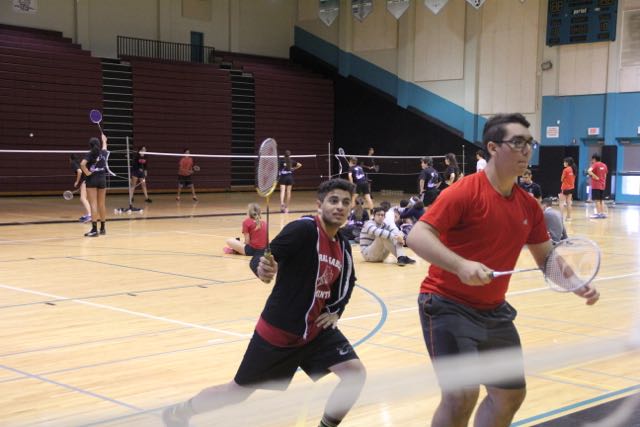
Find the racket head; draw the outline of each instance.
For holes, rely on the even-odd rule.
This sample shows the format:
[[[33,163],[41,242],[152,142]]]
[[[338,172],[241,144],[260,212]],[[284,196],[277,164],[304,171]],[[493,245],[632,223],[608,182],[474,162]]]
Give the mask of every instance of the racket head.
[[[543,271],[545,279],[551,289],[560,292],[573,292],[591,283],[598,273],[600,267],[601,257],[601,252],[597,244],[589,239],[581,238],[572,238],[561,241],[554,247],[545,260]]]
[[[72,200],[74,196],[73,192],[68,190],[63,192],[63,198],[66,200]]]
[[[263,197],[268,197],[272,194],[276,187],[278,179],[279,166],[279,162],[277,150],[277,142],[272,138],[266,138],[261,144],[259,148],[256,170],[256,190],[259,195]]]
[[[193,169],[194,172],[199,172],[201,170],[200,166],[196,165],[194,165],[192,169]]]
[[[341,147],[339,147],[338,150],[338,155],[342,156],[346,156],[346,154],[343,148]]]
[[[99,124],[101,123],[102,119],[102,114],[99,110],[95,109],[92,109],[89,113],[89,117],[92,123],[100,125]]]

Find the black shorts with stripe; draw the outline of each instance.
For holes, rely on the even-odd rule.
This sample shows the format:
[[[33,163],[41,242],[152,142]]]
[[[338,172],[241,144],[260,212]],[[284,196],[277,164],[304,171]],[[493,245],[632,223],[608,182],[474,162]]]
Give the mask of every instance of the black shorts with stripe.
[[[450,388],[447,376],[453,373],[438,371],[438,361],[452,355],[467,354],[477,354],[488,351],[495,350],[514,349],[517,356],[509,360],[514,373],[508,380],[488,382],[484,385],[507,389],[518,389],[525,388],[526,384],[524,373],[524,365],[520,338],[513,322],[517,314],[516,310],[509,304],[505,302],[493,310],[479,310],[447,299],[438,295],[427,293],[421,293],[418,298],[419,312],[425,342],[440,384],[444,388]],[[478,366],[480,375],[484,367]]]
[[[264,340],[261,336],[254,332],[239,368],[233,381],[242,386],[258,389],[283,390],[287,388],[297,369],[301,368],[312,380],[316,381],[329,373],[329,368],[339,363],[358,358],[357,354],[347,339],[338,329],[329,328],[324,330],[312,341],[302,347],[276,347]]]

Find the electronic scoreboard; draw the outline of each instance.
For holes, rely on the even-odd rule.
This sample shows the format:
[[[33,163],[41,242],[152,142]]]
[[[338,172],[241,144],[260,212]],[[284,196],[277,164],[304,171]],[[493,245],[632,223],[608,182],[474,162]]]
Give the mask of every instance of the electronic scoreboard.
[[[550,46],[567,44],[607,41],[613,41],[616,37],[616,28],[618,0],[549,0],[548,5],[547,30],[546,44]]]

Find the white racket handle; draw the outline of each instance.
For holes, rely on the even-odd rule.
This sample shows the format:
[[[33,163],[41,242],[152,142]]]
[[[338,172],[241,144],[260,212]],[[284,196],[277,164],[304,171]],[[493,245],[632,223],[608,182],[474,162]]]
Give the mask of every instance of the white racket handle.
[[[541,269],[539,268],[529,268],[527,269],[520,269],[508,271],[495,271],[491,273],[493,278],[495,278],[516,273],[526,272],[533,271],[538,271]]]

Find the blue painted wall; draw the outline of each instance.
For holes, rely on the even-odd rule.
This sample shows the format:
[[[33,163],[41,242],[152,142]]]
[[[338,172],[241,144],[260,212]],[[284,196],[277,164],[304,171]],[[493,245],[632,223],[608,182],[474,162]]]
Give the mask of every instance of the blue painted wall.
[[[583,167],[588,164],[590,159],[587,132],[588,127],[600,127],[599,139],[604,139],[606,145],[615,145],[619,143],[616,138],[638,136],[637,129],[640,123],[640,91],[632,93],[613,93],[575,96],[547,96],[542,99],[541,143],[547,145],[567,145],[577,144],[580,148],[580,163]],[[379,67],[352,54],[342,51],[337,47],[296,26],[295,29],[295,45],[337,68],[342,77],[352,76],[382,91],[395,98],[398,105],[404,108],[413,107],[449,126],[461,132],[468,141],[476,142],[481,140],[481,131],[487,119],[466,110],[462,107],[413,83],[402,80],[395,75]],[[546,138],[547,126],[560,126],[560,135],[558,139]],[[616,190],[616,201],[640,203],[640,196],[622,196]],[[618,145],[618,166],[622,167],[625,154],[623,145]],[[537,165],[539,160],[539,152],[535,149],[532,160],[533,165]],[[578,173],[578,188],[584,188],[584,177]],[[616,177],[616,189],[621,189],[621,176]]]

